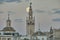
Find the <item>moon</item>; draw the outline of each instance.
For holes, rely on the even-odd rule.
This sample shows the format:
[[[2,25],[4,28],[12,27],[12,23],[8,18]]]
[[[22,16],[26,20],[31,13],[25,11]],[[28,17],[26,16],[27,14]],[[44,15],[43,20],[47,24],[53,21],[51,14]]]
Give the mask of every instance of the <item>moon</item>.
[[[28,8],[27,6],[26,11],[29,12],[29,7]]]

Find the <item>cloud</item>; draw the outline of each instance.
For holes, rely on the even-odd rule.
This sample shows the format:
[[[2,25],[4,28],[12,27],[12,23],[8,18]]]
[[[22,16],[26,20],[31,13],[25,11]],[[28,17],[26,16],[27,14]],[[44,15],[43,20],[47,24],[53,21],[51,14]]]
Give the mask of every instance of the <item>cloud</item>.
[[[0,4],[4,3],[5,2],[21,2],[21,0],[0,0]]]
[[[60,14],[60,9],[54,9],[51,11],[55,14]]]
[[[29,2],[29,0],[25,0],[25,2]]]
[[[23,22],[23,19],[18,18],[13,21],[17,22]]]
[[[60,10],[58,9],[51,9],[54,10]]]
[[[60,18],[55,18],[57,19],[52,19],[52,21],[58,21],[59,23],[60,19]]]
[[[0,14],[3,14],[5,12],[0,11]]]
[[[36,11],[35,9],[35,12],[40,13],[45,13],[46,11],[45,10],[41,10],[37,9]]]
[[[59,13],[60,15],[60,10],[56,10],[58,11],[55,11],[55,13]]]
[[[2,4],[4,0],[0,0],[0,4]]]
[[[9,14],[14,14],[16,13],[12,11],[8,11]]]
[[[21,2],[21,0],[5,0],[5,2]]]

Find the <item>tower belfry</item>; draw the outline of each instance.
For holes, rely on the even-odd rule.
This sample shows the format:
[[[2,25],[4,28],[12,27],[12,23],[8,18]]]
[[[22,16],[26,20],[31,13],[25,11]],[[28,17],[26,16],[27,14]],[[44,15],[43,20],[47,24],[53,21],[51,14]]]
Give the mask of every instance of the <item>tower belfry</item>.
[[[26,26],[26,31],[27,35],[32,35],[34,33],[35,29],[35,17],[33,17],[32,7],[32,3],[30,1],[29,11],[28,15],[29,15],[26,20],[27,25]]]

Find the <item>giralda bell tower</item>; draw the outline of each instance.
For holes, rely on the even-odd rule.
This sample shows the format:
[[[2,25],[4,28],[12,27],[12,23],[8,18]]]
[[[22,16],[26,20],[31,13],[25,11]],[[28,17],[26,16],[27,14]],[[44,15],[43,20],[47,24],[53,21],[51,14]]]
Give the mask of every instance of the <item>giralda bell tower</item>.
[[[26,20],[26,31],[27,35],[32,35],[34,33],[35,29],[35,17],[33,17],[32,6],[31,7],[32,3],[30,2],[29,10],[27,19]]]

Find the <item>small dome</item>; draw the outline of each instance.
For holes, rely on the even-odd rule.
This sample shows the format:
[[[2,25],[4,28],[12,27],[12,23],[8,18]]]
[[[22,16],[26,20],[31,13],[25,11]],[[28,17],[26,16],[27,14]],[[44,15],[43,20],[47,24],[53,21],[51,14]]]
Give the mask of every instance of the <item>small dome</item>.
[[[15,31],[14,28],[10,27],[5,27],[5,29],[4,27],[2,31]]]
[[[32,35],[37,35],[38,36],[42,35],[42,36],[47,34],[42,33],[44,32],[38,31],[36,32]]]

